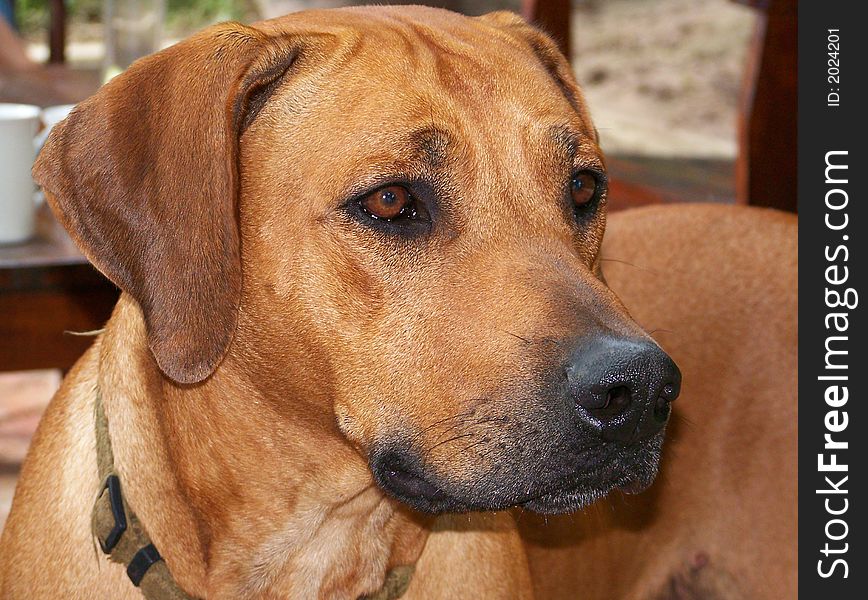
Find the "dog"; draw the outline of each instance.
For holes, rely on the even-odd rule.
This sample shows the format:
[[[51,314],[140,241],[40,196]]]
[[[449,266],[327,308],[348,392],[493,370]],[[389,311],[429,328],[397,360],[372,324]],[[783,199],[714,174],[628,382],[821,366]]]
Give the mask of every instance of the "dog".
[[[698,585],[695,557],[683,568],[678,539],[707,554],[717,594],[756,591],[724,544],[729,538],[705,527],[721,515],[693,508],[689,502],[735,482],[753,498],[790,490],[782,476],[749,470],[744,452],[777,446],[756,431],[778,421],[742,424],[737,414],[717,414],[738,400],[719,387],[720,348],[751,359],[765,347],[789,357],[773,322],[720,323],[703,301],[738,303],[767,281],[766,260],[739,237],[782,219],[733,209],[698,208],[610,229],[604,250],[606,172],[595,129],[567,62],[548,37],[508,12],[473,18],[424,7],[367,7],[301,13],[248,26],[220,24],[138,62],[76,108],[52,133],[33,170],[54,211],[87,257],[123,291],[108,324],[66,378],[35,434],[0,545],[0,598],[573,598],[583,586],[609,586],[609,597],[646,597]],[[704,408],[687,412],[702,429],[698,447],[668,465],[682,495],[652,513],[676,531],[698,530],[693,538],[663,537],[659,556],[652,537],[621,535],[617,527],[568,545],[558,541],[582,527],[553,528],[529,515],[577,512],[615,490],[640,493],[656,478],[667,422],[681,386],[681,371],[612,292],[619,289],[640,307],[643,325],[663,316],[672,330],[702,327],[670,344],[689,367],[684,383]],[[688,265],[705,239],[728,240],[732,264],[720,256],[719,241],[697,268]],[[607,252],[653,278],[608,272]],[[750,326],[757,341],[751,349],[722,344]],[[771,312],[788,290],[775,288],[756,302]],[[717,283],[727,275],[748,283],[744,298]],[[606,537],[625,555],[602,554],[592,540]],[[745,447],[724,436],[743,431]],[[733,462],[711,450],[733,450]],[[792,239],[791,226],[775,235]]]

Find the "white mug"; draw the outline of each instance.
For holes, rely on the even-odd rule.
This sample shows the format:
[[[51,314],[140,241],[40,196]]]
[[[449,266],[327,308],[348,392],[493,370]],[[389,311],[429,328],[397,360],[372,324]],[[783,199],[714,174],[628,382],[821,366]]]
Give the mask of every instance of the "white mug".
[[[0,103],[0,244],[23,242],[34,234],[35,208],[34,197],[35,185],[31,176],[31,170],[35,155],[34,139],[40,124],[40,108],[32,105]]]

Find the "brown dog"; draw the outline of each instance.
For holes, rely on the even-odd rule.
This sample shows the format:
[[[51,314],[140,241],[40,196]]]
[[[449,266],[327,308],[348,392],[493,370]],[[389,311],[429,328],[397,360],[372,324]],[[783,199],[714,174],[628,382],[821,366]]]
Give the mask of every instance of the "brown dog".
[[[639,492],[656,474],[665,423],[681,382],[677,366],[630,317],[602,279],[600,246],[605,222],[605,173],[594,130],[568,66],[548,38],[507,13],[472,19],[433,9],[406,7],[309,12],[255,25],[219,25],[136,64],[81,105],[53,133],[34,170],[56,212],[89,258],[125,292],[105,330],[67,378],[44,418],[25,466],[0,549],[0,595],[4,598],[140,598],[121,566],[94,554],[91,513],[96,495],[107,496],[96,430],[106,422],[124,505],[140,522],[159,553],[173,589],[155,597],[242,598],[486,598],[577,597],[574,574],[620,583],[608,597],[655,593],[682,569],[677,536],[663,537],[666,553],[623,557],[632,570],[619,580],[618,556],[581,545],[552,551],[546,527],[508,512],[435,517],[429,515],[517,507],[548,513],[576,511],[615,488]],[[640,265],[648,252],[668,259],[651,267],[658,276],[639,289],[622,280],[653,326],[662,311],[672,329],[693,325],[679,316],[704,315],[703,329],[679,350],[696,375],[719,378],[719,348],[717,319],[698,300],[717,297],[723,261],[751,285],[770,281],[754,251],[732,237],[756,227],[756,214],[694,211],[647,230],[633,221],[610,253]],[[734,459],[709,452],[702,473],[678,473],[685,498],[701,498],[735,482],[754,501],[787,482],[762,484],[741,453],[771,448],[764,424],[745,425],[744,447],[725,437],[742,421],[729,412],[696,443],[734,452]],[[731,264],[711,255],[690,296],[673,298],[670,261],[688,265],[703,235],[681,236],[685,226],[732,241]],[[659,509],[669,528],[700,528],[719,513],[671,504]],[[744,355],[766,348],[788,358],[791,340],[766,321],[751,334],[769,333]],[[703,530],[689,541],[716,563],[730,537]],[[745,564],[721,561],[715,593],[726,594]],[[697,381],[691,390],[721,411],[725,389]],[[404,595],[391,576],[403,565],[416,565]],[[775,285],[757,304],[772,307],[792,296]],[[771,560],[772,577],[788,577],[786,560]],[[775,543],[795,525],[768,528]],[[724,287],[731,303],[753,297],[753,288],[741,296]],[[724,341],[745,328],[727,321]],[[662,570],[659,583],[645,573],[651,563]],[[777,225],[776,240],[792,235],[791,228]],[[736,583],[752,594],[757,577]],[[93,419],[97,397],[106,417]]]

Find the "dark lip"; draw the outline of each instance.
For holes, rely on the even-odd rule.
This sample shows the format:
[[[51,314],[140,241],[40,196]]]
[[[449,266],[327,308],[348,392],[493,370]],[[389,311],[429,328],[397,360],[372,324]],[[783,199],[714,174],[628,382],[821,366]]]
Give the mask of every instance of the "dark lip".
[[[562,514],[575,512],[589,505],[606,496],[612,489],[591,489],[582,492],[568,493],[563,493],[555,495],[548,495],[520,505],[523,508],[529,511],[540,514]]]
[[[396,500],[401,502],[421,512],[432,514],[455,513],[463,513],[488,509],[480,504],[465,502],[447,493],[438,487],[437,489],[438,493],[436,498],[416,496],[411,497],[397,492],[390,487],[382,484],[379,486],[389,495]]]
[[[637,478],[616,486],[618,490],[626,494],[635,495],[643,492],[650,488],[655,479],[650,477],[648,481],[643,481]]]
[[[651,484],[639,484],[639,478],[625,475],[615,478],[606,478],[604,469],[597,469],[582,474],[580,482],[560,483],[522,496],[507,498],[498,501],[480,502],[466,501],[448,493],[438,486],[436,499],[432,498],[409,497],[396,493],[386,485],[381,487],[394,498],[420,511],[433,514],[504,510],[516,507],[521,507],[534,512],[550,514],[573,512],[582,508],[605,496],[613,489],[632,490],[627,493],[639,493]]]
[[[475,505],[463,501],[446,491],[428,476],[411,460],[407,460],[400,455],[385,454],[371,460],[371,469],[378,486],[391,497],[421,512],[436,514],[447,512],[467,512],[481,509]]]
[[[405,494],[391,486],[389,481],[375,472],[375,478],[382,489],[393,498],[419,511],[432,514],[506,510],[515,507],[520,507],[537,513],[552,514],[575,512],[602,498],[615,489],[628,494],[637,494],[650,487],[656,476],[656,467],[649,470],[647,460],[638,461],[638,455],[627,456],[623,455],[606,460],[587,470],[567,478],[541,485],[522,494],[514,494],[491,500],[476,500],[473,489],[467,494],[456,494],[446,489],[436,481],[426,476],[423,481],[431,488],[425,496]],[[656,459],[660,460],[658,448]]]

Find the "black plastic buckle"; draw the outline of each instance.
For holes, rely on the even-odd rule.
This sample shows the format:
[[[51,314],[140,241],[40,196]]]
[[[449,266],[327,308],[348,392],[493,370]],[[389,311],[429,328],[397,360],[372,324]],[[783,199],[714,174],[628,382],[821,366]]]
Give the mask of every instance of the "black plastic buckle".
[[[159,553],[153,544],[149,544],[139,550],[134,556],[128,566],[126,571],[128,576],[134,585],[138,587],[145,574],[151,566],[162,559]]]
[[[108,490],[110,506],[114,521],[113,527],[104,541],[98,538],[99,543],[103,553],[108,554],[112,552],[127,528],[127,521],[123,505],[123,501],[121,491],[120,481],[117,475],[108,475],[103,488]]]

